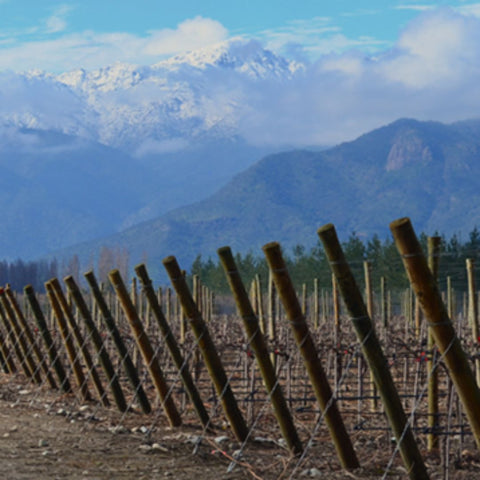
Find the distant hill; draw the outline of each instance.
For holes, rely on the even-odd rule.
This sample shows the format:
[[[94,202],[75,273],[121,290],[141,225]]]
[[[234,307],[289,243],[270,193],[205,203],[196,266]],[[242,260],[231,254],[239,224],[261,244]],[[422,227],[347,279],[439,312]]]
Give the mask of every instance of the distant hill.
[[[249,146],[237,138],[199,141],[194,148],[186,148],[179,152],[135,158],[124,152],[88,139],[53,131],[28,128],[0,127],[0,207],[2,214],[0,225],[0,259],[33,258],[78,242],[113,234],[139,222],[154,218],[175,208],[204,198],[215,191],[235,174],[263,156],[267,150]]]
[[[236,251],[260,253],[260,247],[268,241],[277,240],[287,249],[299,243],[311,247],[317,242],[316,229],[325,222],[333,222],[343,238],[354,231],[367,239],[375,233],[383,237],[388,234],[388,223],[401,216],[410,216],[417,231],[432,234],[437,231],[449,235],[455,232],[467,232],[480,223],[480,121],[469,121],[446,125],[438,123],[402,119],[366,134],[355,140],[324,151],[292,151],[268,156],[237,176],[217,193],[202,201],[170,212],[154,220],[142,223],[113,236],[78,246],[68,252],[78,251],[84,256],[104,245],[120,245],[129,249],[133,262],[146,256],[160,276],[160,261],[166,255],[175,254],[187,269],[197,254],[215,257],[216,248],[228,244]]]
[[[206,198],[237,174],[269,153],[282,150],[277,141],[270,141],[268,145],[247,140],[243,130],[251,128],[248,119],[258,101],[258,91],[269,91],[276,85],[285,85],[296,73],[301,74],[302,66],[265,50],[258,42],[237,39],[167,59],[151,66],[115,64],[93,71],[81,69],[56,75],[39,71],[19,73],[0,71],[0,89],[3,95],[0,107],[0,205],[3,215],[0,225],[0,259],[29,258],[76,243],[111,234],[139,222],[155,218],[174,208]]]

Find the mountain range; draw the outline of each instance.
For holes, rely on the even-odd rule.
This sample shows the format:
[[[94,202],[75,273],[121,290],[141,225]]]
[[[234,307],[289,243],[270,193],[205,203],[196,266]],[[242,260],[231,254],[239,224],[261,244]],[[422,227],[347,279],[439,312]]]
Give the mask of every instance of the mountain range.
[[[388,223],[397,216],[410,215],[418,231],[446,233],[469,232],[478,222],[479,209],[478,192],[480,120],[444,124],[402,119],[334,147],[282,144],[264,129],[257,131],[254,119],[262,115],[263,92],[269,92],[268,101],[275,101],[277,92],[287,93],[293,79],[300,85],[305,65],[279,57],[253,41],[235,40],[146,66],[118,64],[94,71],[79,70],[55,75],[42,72],[0,72],[0,246],[3,259],[31,259],[49,255],[64,259],[78,252],[84,262],[96,256],[102,245],[128,248],[133,262],[146,257],[159,266],[162,256],[176,254],[186,269],[197,254],[214,257],[216,248],[227,243],[237,251],[258,250],[266,241],[279,240],[287,249],[297,244],[315,245],[317,226],[332,221],[344,238],[354,231],[365,238],[388,235]]]
[[[308,247],[317,244],[316,229],[325,223],[332,222],[343,239],[353,232],[365,240],[376,234],[386,238],[389,223],[399,217],[409,215],[418,233],[466,234],[480,223],[480,120],[465,121],[447,125],[439,123],[403,119],[368,133],[355,140],[321,151],[296,150],[269,155],[236,176],[216,193],[197,203],[176,209],[156,219],[138,224],[116,235],[74,247],[83,256],[105,245],[121,245],[129,250],[133,260],[147,257],[153,271],[161,278],[161,258],[174,253],[187,270],[196,255],[215,258],[217,248],[229,244],[235,251],[259,253],[263,243],[276,240],[287,250],[298,244]]]
[[[281,145],[256,145],[246,141],[240,133],[239,126],[249,89],[255,85],[286,80],[300,67],[263,49],[254,41],[230,41],[211,48],[172,58],[151,66],[118,64],[95,71],[78,70],[55,75],[37,71],[24,73],[0,72],[0,165],[3,189],[0,195],[0,206],[4,212],[0,230],[0,248],[3,258],[31,258],[78,242],[117,232],[138,222],[154,218],[176,207],[197,201],[210,195],[232,177],[268,153],[281,150]]]

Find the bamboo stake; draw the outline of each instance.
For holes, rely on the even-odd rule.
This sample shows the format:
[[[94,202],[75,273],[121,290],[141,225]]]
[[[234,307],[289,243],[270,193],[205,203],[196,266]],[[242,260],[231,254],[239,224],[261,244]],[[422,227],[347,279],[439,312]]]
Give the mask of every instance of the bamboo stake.
[[[281,299],[298,347],[301,353],[319,405],[323,413],[338,455],[342,467],[346,469],[354,469],[359,467],[359,463],[345,427],[327,378],[321,363],[307,324],[286,266],[278,243],[274,242],[265,245],[263,249],[279,295]]]
[[[92,270],[84,274],[89,285],[98,307],[101,313],[104,322],[112,338],[119,353],[120,359],[129,380],[137,397],[143,412],[147,414],[151,413],[151,406],[147,396],[143,388],[136,369],[130,356],[127,348],[124,343],[111,312],[99,287]]]
[[[400,453],[410,478],[417,480],[422,479],[428,479],[428,474],[405,413],[389,369],[387,360],[384,354],[360,292],[346,260],[333,225],[328,223],[317,231],[322,242],[333,272],[335,273],[345,304],[351,316],[351,320],[354,327],[366,360],[374,377],[376,384],[384,405],[386,414],[397,442]]]
[[[253,310],[230,248],[228,247],[222,247],[217,251],[226,275],[245,329],[249,344],[252,349],[266,388],[272,404],[273,409],[281,430],[283,436],[288,446],[293,453],[299,454],[303,451],[303,447],[294,424],[291,414],[284,397],[283,392],[276,376],[274,366],[270,360],[267,344],[260,328],[260,322]]]
[[[429,269],[419,243],[409,219],[403,218],[391,223],[390,227],[411,283],[419,298],[424,314],[427,319],[436,343],[456,388],[463,405],[478,447],[480,448],[480,402],[480,392],[467,358],[464,353],[454,328],[443,303],[434,278]]]
[[[180,426],[182,422],[180,415],[176,407],[159,362],[158,354],[154,352],[153,348],[148,337],[145,332],[143,326],[136,309],[129,295],[119,271],[113,269],[109,274],[110,281],[121,303],[122,308],[130,325],[131,329],[144,360],[150,375],[168,419],[171,426]]]
[[[95,325],[88,307],[73,277],[74,276],[67,276],[64,281],[83,319],[89,335],[95,348],[102,367],[105,374],[117,407],[122,412],[128,411],[128,409],[118,377],[114,369],[109,356],[99,332]]]
[[[199,349],[203,357],[217,394],[235,435],[239,441],[246,441],[249,431],[244,419],[239,408],[219,356],[212,340],[207,326],[197,306],[194,301],[176,260],[172,255],[163,259],[163,264],[180,301],[186,317],[188,318],[190,326],[196,338]]]
[[[210,427],[210,419],[197,389],[189,371],[187,362],[184,360],[174,336],[159,304],[146,268],[143,263],[135,267],[135,271],[139,278],[143,288],[147,300],[156,319],[161,332],[171,356],[179,372],[186,391],[203,426]]]
[[[55,371],[60,383],[60,388],[65,392],[70,392],[72,391],[70,383],[51,336],[43,313],[36,297],[33,287],[34,286],[28,285],[24,288],[25,295],[30,305],[33,314],[42,337],[52,366]]]

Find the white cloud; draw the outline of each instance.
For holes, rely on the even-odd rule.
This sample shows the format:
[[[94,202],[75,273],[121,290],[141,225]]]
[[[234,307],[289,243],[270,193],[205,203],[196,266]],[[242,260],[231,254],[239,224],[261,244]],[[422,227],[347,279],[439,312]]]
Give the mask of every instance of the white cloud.
[[[480,20],[474,17],[462,15],[451,9],[439,9],[431,12],[425,12],[407,26],[393,48],[370,56],[354,51],[323,56],[295,78],[286,88],[280,85],[259,89],[249,103],[256,107],[247,109],[241,123],[242,132],[251,142],[276,144],[281,141],[295,145],[331,144],[349,139],[402,117],[448,122],[480,116]]]
[[[93,113],[89,112],[81,98],[68,88],[49,77],[28,77],[4,71],[0,76],[0,116],[3,124],[9,124],[29,128],[37,128],[57,130],[66,133],[75,132],[89,136],[95,136],[93,125]]]
[[[342,13],[343,18],[344,17],[357,17],[364,16],[377,15],[380,11],[377,9],[360,8],[358,9]]]
[[[447,83],[451,86],[468,78],[477,72],[480,59],[480,23],[472,17],[468,18],[448,9],[442,9],[414,20],[403,33],[397,43],[396,50],[390,58],[384,60],[380,67],[389,80],[401,82],[412,87],[426,87],[433,84]]]
[[[124,32],[104,33],[100,34],[90,31],[79,33],[62,35],[57,38],[24,42],[14,41],[0,43],[0,69],[10,69],[16,71],[39,69],[52,72],[60,72],[80,68],[93,69],[119,62],[139,64],[152,64],[168,56],[220,42],[227,38],[227,30],[217,21],[201,17],[196,17],[180,23],[176,29],[168,29],[153,31],[143,37]],[[62,7],[50,20],[51,32],[60,30],[64,26],[63,19],[69,10]]]
[[[99,101],[111,115],[100,115],[100,120],[86,116],[82,124],[86,128],[98,122],[100,131],[116,122],[122,127],[131,120],[130,133],[149,120],[153,132],[148,142],[138,139],[137,156],[174,150],[182,147],[183,131],[189,131],[190,125],[213,125],[240,132],[250,143],[299,146],[335,143],[349,139],[401,117],[410,117],[426,120],[452,121],[480,116],[480,19],[447,8],[424,12],[405,28],[393,47],[369,55],[354,47],[373,39],[348,39],[331,26],[328,19],[318,19],[312,24],[304,23],[292,24],[281,32],[264,32],[264,43],[277,41],[279,46],[295,46],[301,31],[310,39],[321,30],[320,39],[325,42],[323,56],[296,72],[291,80],[279,82],[274,80],[259,81],[231,72],[214,78],[215,70],[198,73],[200,80],[191,87],[178,71],[177,90],[168,90],[168,77],[157,83],[151,79],[131,88],[127,85],[119,92],[106,94]],[[176,29],[153,32],[144,38],[122,33],[103,35],[87,32],[37,44],[28,51],[19,46],[4,48],[0,57],[0,66],[15,61],[26,64],[33,55],[46,61],[46,52],[57,59],[51,64],[72,61],[74,66],[112,63],[113,58],[134,59],[139,63],[150,63],[159,56],[176,53],[175,49],[191,48],[222,39],[228,34],[221,25],[208,19],[196,18],[179,25]],[[30,93],[30,84],[13,91],[11,85],[15,78],[4,79],[0,75],[0,112],[22,115],[25,123],[38,121],[39,111],[47,120],[49,115],[59,117],[49,123],[52,127],[69,123],[87,107],[68,89],[61,91],[61,101],[55,100],[54,91],[40,83],[40,94]],[[163,127],[157,137],[155,129],[164,106],[176,107],[183,116],[175,117],[178,121],[173,133]],[[192,35],[198,40],[194,46]]]
[[[54,12],[50,17],[46,19],[45,23],[45,27],[46,33],[57,33],[65,30],[67,26],[66,17],[72,10],[72,7],[67,5],[61,5],[56,8]]]
[[[423,11],[431,10],[435,8],[434,6],[430,5],[413,5],[408,4],[404,5],[398,5],[393,8],[399,10],[404,10]]]
[[[322,55],[329,54],[333,52],[337,53],[354,48],[361,48],[367,51],[377,50],[379,48],[387,46],[387,42],[367,36],[352,38],[348,37],[342,32],[341,28],[334,24],[332,19],[328,17],[315,17],[308,20],[295,20],[288,23],[283,27],[272,30],[265,30],[258,33],[257,36],[264,41],[267,48],[272,50],[281,54],[290,53],[293,45],[308,58],[315,59]],[[356,12],[356,15],[369,15],[377,13],[372,11]]]
[[[457,10],[461,13],[467,15],[480,16],[480,3],[474,3],[466,5],[458,7],[457,6]]]
[[[197,18],[186,20],[179,24],[175,30],[168,29],[157,31],[153,31],[145,43],[143,50],[146,55],[153,56],[161,56],[170,55],[202,47],[220,42],[227,38],[227,30],[218,22],[209,18],[195,17]]]

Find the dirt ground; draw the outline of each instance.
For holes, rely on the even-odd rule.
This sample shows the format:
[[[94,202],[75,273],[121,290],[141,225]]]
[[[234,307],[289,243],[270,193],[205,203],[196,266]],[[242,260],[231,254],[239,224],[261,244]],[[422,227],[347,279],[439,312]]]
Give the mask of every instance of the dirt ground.
[[[322,432],[304,460],[292,458],[269,428],[256,428],[256,439],[248,443],[237,462],[232,460],[240,448],[229,432],[221,429],[214,434],[204,435],[198,444],[201,432],[195,421],[185,423],[182,427],[171,429],[161,415],[154,418],[133,412],[123,416],[111,409],[90,405],[80,405],[71,398],[60,397],[47,389],[40,390],[30,384],[9,380],[0,382],[0,478],[11,480],[22,479],[52,480],[59,479],[83,480],[130,479],[140,480],[166,478],[179,479],[257,479],[320,478],[329,480],[340,479],[377,479],[383,478],[390,454],[390,446],[383,445],[384,437],[372,438],[366,441],[360,437],[353,439],[361,462],[366,467],[354,472],[341,471],[329,438]],[[451,467],[448,478],[465,479],[480,478],[480,456],[473,445],[462,453],[461,460]],[[447,478],[438,458],[425,456],[432,480]],[[398,458],[385,476],[388,480],[409,478]]]

